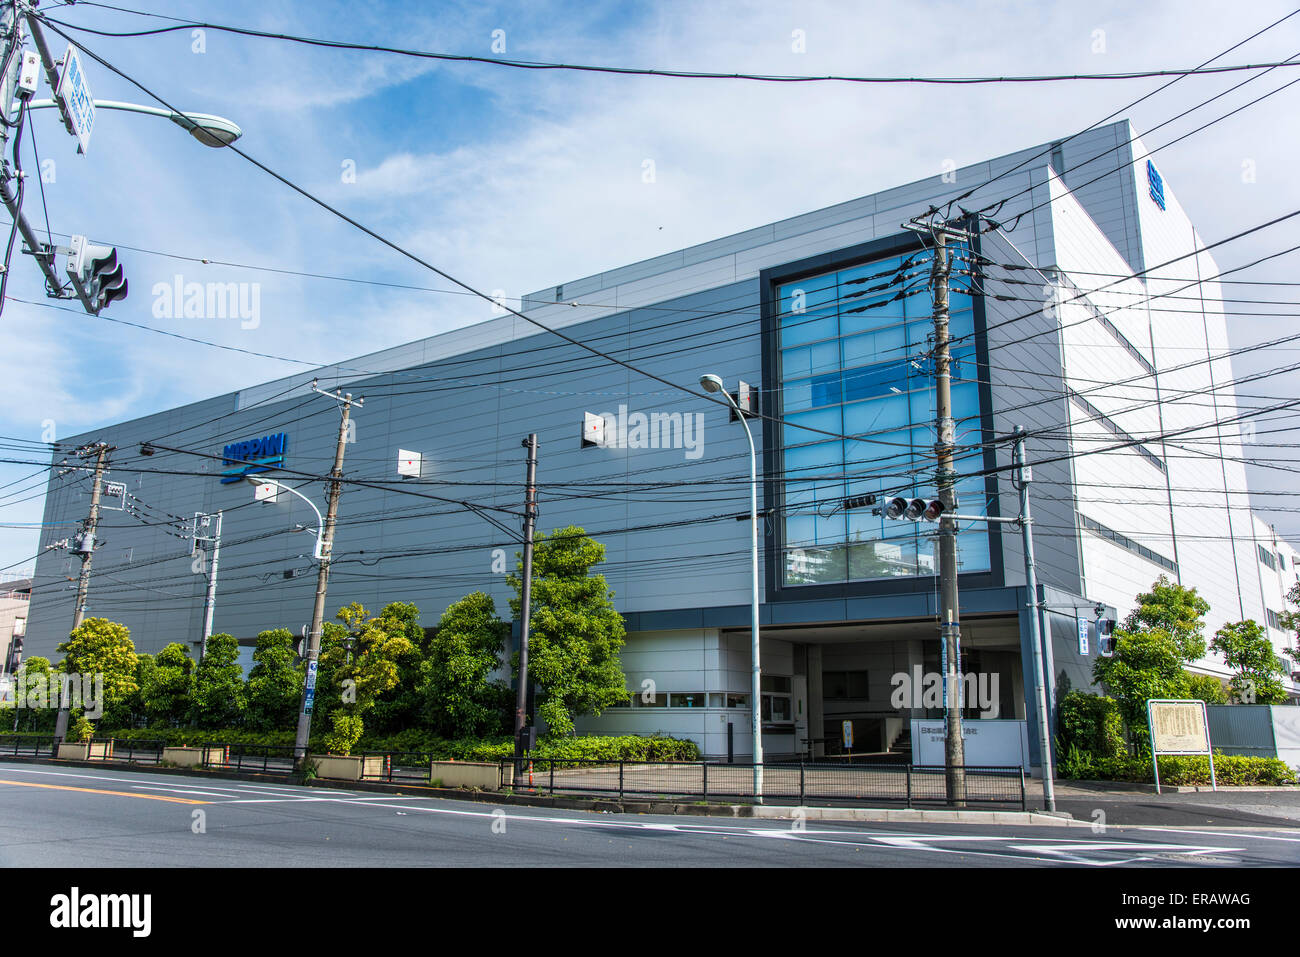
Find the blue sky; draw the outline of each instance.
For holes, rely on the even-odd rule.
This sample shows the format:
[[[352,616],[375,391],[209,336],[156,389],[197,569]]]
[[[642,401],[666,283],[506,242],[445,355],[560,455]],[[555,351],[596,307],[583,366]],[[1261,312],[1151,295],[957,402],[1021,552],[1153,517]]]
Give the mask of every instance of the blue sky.
[[[481,289],[523,293],[934,174],[948,158],[960,165],[1070,134],[1159,85],[1158,81],[970,87],[775,85],[519,71],[315,48],[207,31],[201,43],[186,31],[145,38],[84,37],[84,45],[182,109],[227,115],[243,127],[242,149],[361,221]],[[529,3],[176,2],[125,0],[123,5],[179,17],[322,37],[490,56],[494,31],[504,31],[507,57],[667,68],[814,74],[981,74],[1092,72],[1194,65],[1288,12],[1285,4],[1119,3],[1009,5],[1000,3]],[[31,121],[41,159],[55,164],[44,194],[56,242],[75,232],[103,242],[201,258],[436,288],[448,284],[344,224],[228,151],[204,149],[163,119],[100,111],[89,152],[81,157],[51,110]],[[9,401],[0,406],[0,435],[37,440],[50,420],[59,438],[267,380],[305,367],[180,341],[86,316],[72,304],[47,301],[31,260],[16,254],[9,294],[41,305],[9,301],[0,320],[0,349],[10,373]],[[253,351],[326,363],[489,318],[489,306],[463,296],[386,288],[190,262],[122,249],[132,294],[105,315]],[[1300,206],[1294,92],[1286,91],[1160,154],[1162,171],[1208,242]],[[259,282],[261,323],[157,317],[152,288],[179,275],[186,281]],[[34,480],[0,489],[0,567],[24,562],[36,551],[42,487]],[[1241,80],[1242,76],[1188,78],[1128,113],[1140,132]],[[70,22],[113,30],[146,29],[168,21],[79,5],[47,11]],[[1231,63],[1281,59],[1300,51],[1300,17],[1227,58]],[[1149,137],[1151,148],[1293,76],[1260,82]],[[1294,243],[1294,226],[1236,243],[1217,256],[1225,269]],[[146,95],[87,57],[87,73],[95,98],[148,102]],[[1243,345],[1281,334],[1277,319],[1234,319],[1233,343]],[[1294,361],[1297,352],[1274,351],[1238,363],[1238,374]],[[1259,488],[1300,489],[1291,472],[1256,470]],[[41,197],[32,176],[24,211],[44,231]],[[1269,379],[1256,392],[1295,396],[1297,379]],[[1281,259],[1251,277],[1291,279],[1293,260]],[[0,487],[35,472],[34,467],[0,465]],[[1279,512],[1279,530],[1300,534],[1300,523]],[[644,160],[656,163],[655,183],[641,181]],[[1253,161],[1257,181],[1242,183],[1241,167]],[[793,31],[803,31],[807,49],[794,52]],[[67,44],[51,35],[56,57]],[[25,167],[36,168],[25,140]]]

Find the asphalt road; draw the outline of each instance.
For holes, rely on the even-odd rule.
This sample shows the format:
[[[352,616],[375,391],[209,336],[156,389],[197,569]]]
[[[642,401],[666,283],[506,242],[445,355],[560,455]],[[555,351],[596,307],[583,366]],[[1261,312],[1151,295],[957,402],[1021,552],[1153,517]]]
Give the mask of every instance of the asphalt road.
[[[1300,831],[1280,825],[1250,828],[1054,827],[803,822],[612,814],[514,807],[460,801],[171,775],[0,763],[0,867],[413,867],[540,866],[665,867],[837,867],[1128,866],[1230,868],[1300,864]]]

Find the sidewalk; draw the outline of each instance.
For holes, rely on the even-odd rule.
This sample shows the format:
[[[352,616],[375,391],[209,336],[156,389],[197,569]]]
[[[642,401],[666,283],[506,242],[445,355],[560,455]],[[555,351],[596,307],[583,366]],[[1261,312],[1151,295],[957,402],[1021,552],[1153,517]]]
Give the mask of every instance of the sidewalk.
[[[1300,827],[1300,787],[1257,788],[1253,787],[1222,787],[1218,790],[1162,787],[1162,794],[1156,795],[1153,785],[1136,785],[1112,782],[1058,782],[1055,787],[1057,810],[1069,813],[1078,821],[1088,823],[1101,820],[1096,813],[1101,812],[1107,825],[1250,827]],[[1041,780],[1026,782],[1030,807],[1043,808]]]

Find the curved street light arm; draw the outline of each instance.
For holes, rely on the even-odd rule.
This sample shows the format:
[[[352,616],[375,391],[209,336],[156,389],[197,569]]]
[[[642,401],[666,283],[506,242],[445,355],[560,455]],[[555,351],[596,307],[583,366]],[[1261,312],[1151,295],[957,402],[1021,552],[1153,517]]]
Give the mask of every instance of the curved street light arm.
[[[113,110],[162,117],[170,120],[188,132],[205,145],[216,148],[227,145],[242,136],[242,129],[233,121],[217,115],[202,113],[182,113],[160,108],[126,102],[95,99],[94,104],[95,109]],[[28,110],[55,108],[59,104],[54,99],[31,100],[27,105]]]
[[[316,542],[313,557],[318,560],[322,559],[321,540],[324,520],[320,511],[311,499],[292,487],[273,479],[262,479],[248,474],[245,478],[254,485],[268,484],[297,496],[310,506],[318,519],[318,526],[316,530],[306,529],[314,535]]]

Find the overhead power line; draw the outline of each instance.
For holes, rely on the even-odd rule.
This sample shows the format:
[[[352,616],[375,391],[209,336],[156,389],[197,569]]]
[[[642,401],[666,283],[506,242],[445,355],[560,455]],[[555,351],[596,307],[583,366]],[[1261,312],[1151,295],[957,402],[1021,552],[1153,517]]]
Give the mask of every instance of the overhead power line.
[[[280,33],[230,25],[196,21],[179,21],[175,25],[142,30],[110,31],[73,24],[44,15],[41,21],[92,35],[116,38],[139,38],[202,29],[255,38],[275,40],[323,48],[387,54],[419,59],[488,65],[530,71],[591,73],[681,79],[747,81],[774,83],[842,83],[868,85],[972,85],[1088,81],[1106,81],[1216,74],[1259,70],[1294,64],[1268,62],[1210,67],[1206,65],[1185,68],[1065,74],[961,76],[892,76],[765,74],[759,73],[679,70],[524,60],[413,49]],[[138,12],[120,8],[111,8],[133,13]]]

